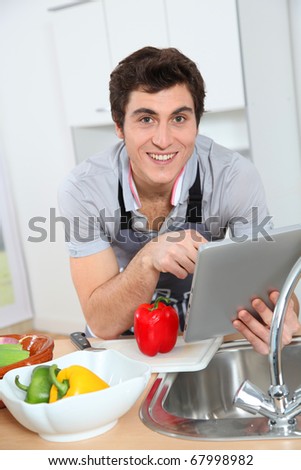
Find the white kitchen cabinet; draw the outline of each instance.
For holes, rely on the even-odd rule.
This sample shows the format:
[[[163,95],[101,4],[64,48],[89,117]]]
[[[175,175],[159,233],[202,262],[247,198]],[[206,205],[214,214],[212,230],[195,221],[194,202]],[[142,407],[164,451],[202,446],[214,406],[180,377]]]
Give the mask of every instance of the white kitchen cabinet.
[[[197,63],[205,80],[207,93],[205,105],[207,111],[224,111],[240,109],[245,107],[236,7],[236,0],[186,0],[184,6],[182,0],[153,0],[151,6],[147,0],[97,0],[62,9],[49,13],[52,17],[62,93],[69,125],[74,127],[112,124],[109,107],[109,77],[112,70],[120,60],[136,50],[147,45],[158,47],[177,47]]]
[[[118,0],[104,0],[107,22],[111,53],[113,68],[117,65],[119,61],[131,53],[145,46],[152,46],[161,48],[169,46],[166,18],[164,0],[153,0],[151,3],[147,0],[128,0],[124,1]]]
[[[52,20],[58,65],[63,98],[69,126],[93,125],[101,123],[103,119],[107,122],[109,114],[109,92],[108,87],[109,77],[112,67],[109,51],[103,5],[103,1],[91,2],[49,13]]]
[[[196,62],[206,83],[207,94],[205,103],[207,111],[220,111],[241,108],[245,107],[243,80],[239,41],[239,33],[235,0],[184,0],[165,0],[170,41],[170,45],[179,49],[186,55]]]

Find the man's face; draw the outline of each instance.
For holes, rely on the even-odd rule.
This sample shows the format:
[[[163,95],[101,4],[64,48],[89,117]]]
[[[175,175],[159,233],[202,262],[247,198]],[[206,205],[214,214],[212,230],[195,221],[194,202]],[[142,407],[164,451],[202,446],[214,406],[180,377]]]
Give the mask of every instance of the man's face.
[[[141,90],[132,91],[126,110],[123,130],[116,127],[118,137],[124,139],[131,164],[134,179],[136,183],[159,189],[160,185],[162,189],[171,187],[185,164],[193,152],[197,130],[193,99],[190,93],[185,85],[177,85],[156,93],[148,93]]]

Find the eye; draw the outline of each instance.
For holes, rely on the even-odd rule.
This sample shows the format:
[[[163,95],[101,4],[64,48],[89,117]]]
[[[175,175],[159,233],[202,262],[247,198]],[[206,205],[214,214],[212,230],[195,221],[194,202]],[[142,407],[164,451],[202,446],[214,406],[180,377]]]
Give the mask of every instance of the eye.
[[[148,124],[149,123],[153,122],[153,119],[149,116],[145,116],[141,118],[140,121],[140,122]]]
[[[181,123],[185,121],[186,119],[184,116],[180,115],[176,116],[175,115],[174,121],[177,123]]]

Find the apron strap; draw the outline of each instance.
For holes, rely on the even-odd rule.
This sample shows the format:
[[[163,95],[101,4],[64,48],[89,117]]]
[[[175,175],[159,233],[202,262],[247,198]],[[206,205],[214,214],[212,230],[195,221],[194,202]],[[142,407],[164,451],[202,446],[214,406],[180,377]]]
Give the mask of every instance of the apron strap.
[[[200,175],[199,164],[197,167],[197,172],[195,180],[192,186],[189,191],[189,196],[186,214],[186,222],[195,223],[202,223],[202,196],[200,179]],[[132,216],[130,211],[126,211],[124,201],[122,187],[119,180],[118,193],[118,198],[121,212],[120,223],[120,230],[132,229]]]
[[[197,172],[195,180],[192,186],[189,191],[189,196],[186,214],[186,222],[195,223],[202,223],[202,194],[201,189],[200,174],[199,165],[197,165]]]

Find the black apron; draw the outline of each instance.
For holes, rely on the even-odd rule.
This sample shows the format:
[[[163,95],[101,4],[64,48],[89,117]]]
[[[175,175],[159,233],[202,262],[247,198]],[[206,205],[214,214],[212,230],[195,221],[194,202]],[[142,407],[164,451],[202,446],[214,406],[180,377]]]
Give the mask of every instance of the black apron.
[[[189,191],[189,196],[186,214],[186,222],[194,224],[197,223],[202,223],[202,197],[199,166],[197,166],[197,172],[195,180],[192,186]],[[126,211],[124,201],[122,187],[119,181],[118,198],[121,212],[120,223],[120,230],[132,230],[132,216],[130,211]],[[208,231],[206,237],[208,239]]]
[[[180,328],[183,332],[185,321],[185,316],[190,292],[190,288],[183,291],[182,286],[185,284],[183,280],[178,279],[174,276],[169,273],[161,273],[159,280],[158,285],[153,297],[152,302],[154,302],[158,296],[170,297],[171,304],[177,311],[179,316]],[[185,223],[181,229],[191,228],[196,230],[208,240],[211,240],[211,235],[205,228],[205,226],[202,222],[202,196],[199,165],[197,167],[197,172],[195,180],[189,191],[189,196],[185,219]],[[130,211],[126,211],[123,196],[122,186],[119,181],[118,196],[121,214],[120,217],[120,231],[128,230],[132,230],[132,216]],[[173,285],[177,287],[175,290],[179,293],[179,297],[176,298],[170,294],[170,283],[171,275],[173,280]],[[191,274],[186,277],[190,287],[191,286],[192,276]],[[130,329],[123,334],[134,334]],[[179,231],[179,228],[174,229]]]

